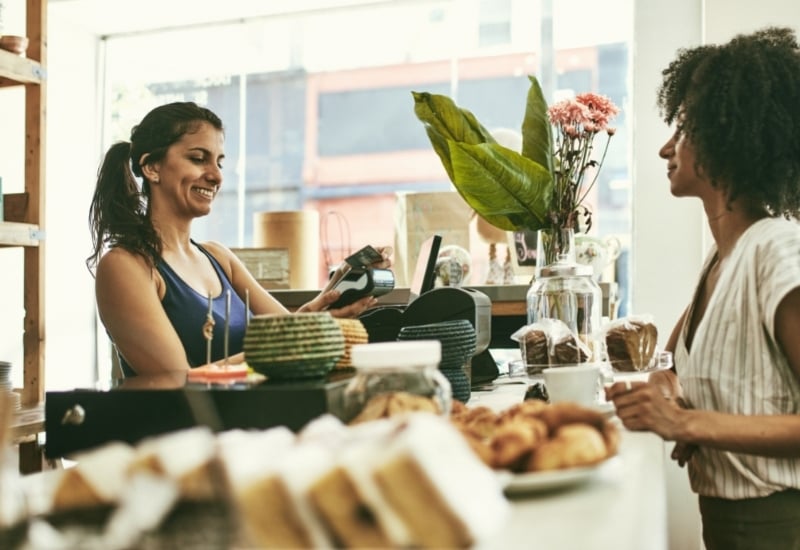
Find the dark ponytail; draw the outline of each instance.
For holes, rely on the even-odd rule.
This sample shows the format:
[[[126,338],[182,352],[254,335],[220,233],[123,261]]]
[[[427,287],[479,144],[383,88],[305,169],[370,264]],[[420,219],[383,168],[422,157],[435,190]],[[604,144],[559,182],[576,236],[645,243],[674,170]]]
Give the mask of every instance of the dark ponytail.
[[[169,147],[187,133],[195,130],[203,121],[222,131],[222,122],[213,112],[192,102],[176,102],[157,107],[149,112],[139,124],[133,128],[130,142],[118,142],[108,150],[99,169],[97,181],[89,212],[89,221],[92,235],[93,251],[86,261],[88,267],[93,273],[105,248],[121,247],[144,258],[153,267],[161,256],[162,246],[159,236],[152,224],[149,213],[150,186],[141,169],[141,159],[146,158],[148,163],[157,162],[164,158]],[[137,181],[137,176],[142,178],[141,190]]]
[[[141,193],[130,167],[130,159],[131,144],[127,142],[118,142],[111,147],[106,154],[98,173],[97,185],[91,202],[89,218],[92,235],[93,253],[87,259],[87,265],[92,272],[106,246],[121,246],[133,252],[143,254],[149,263],[155,261],[155,253],[159,253],[158,239],[146,213],[147,205],[145,196]]]

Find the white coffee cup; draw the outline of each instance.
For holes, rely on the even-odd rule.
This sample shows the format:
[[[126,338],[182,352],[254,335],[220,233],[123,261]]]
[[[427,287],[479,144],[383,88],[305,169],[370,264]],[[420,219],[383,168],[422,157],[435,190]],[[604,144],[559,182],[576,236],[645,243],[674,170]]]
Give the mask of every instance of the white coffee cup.
[[[600,365],[596,363],[579,364],[547,368],[542,371],[548,396],[551,403],[569,401],[584,405],[594,405],[598,403],[599,393],[602,378]]]

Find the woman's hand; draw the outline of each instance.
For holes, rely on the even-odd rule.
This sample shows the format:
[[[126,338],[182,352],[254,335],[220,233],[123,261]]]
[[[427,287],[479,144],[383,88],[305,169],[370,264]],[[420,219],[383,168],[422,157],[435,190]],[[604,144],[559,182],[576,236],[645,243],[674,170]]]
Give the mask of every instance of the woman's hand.
[[[633,382],[617,382],[605,389],[607,399],[613,401],[616,408],[616,413],[627,429],[638,431],[651,431],[656,433],[666,440],[674,441],[679,439],[679,435],[685,423],[683,409],[677,401],[669,394],[665,395],[660,385],[641,382]]]
[[[369,267],[380,269],[389,269],[392,265],[391,256],[393,252],[393,248],[390,246],[384,246],[382,247],[376,247],[376,250],[382,255],[382,260],[374,263]]]
[[[341,296],[341,292],[336,290],[329,290],[331,291],[322,292],[309,302],[300,307],[297,312],[317,312],[327,310],[333,317],[350,318],[356,318],[378,302],[377,298],[370,296],[366,296],[348,305],[335,309],[327,309],[327,307],[334,303]]]

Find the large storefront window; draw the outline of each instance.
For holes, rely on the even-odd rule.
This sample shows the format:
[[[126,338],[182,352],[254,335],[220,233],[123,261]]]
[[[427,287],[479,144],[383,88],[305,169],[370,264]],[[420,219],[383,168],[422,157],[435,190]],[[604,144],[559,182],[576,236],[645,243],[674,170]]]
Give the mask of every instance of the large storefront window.
[[[593,199],[595,235],[613,235],[628,244],[631,224],[628,149],[629,60],[632,29],[632,0],[615,0],[599,6],[591,0],[481,0],[396,1],[357,7],[339,7],[244,20],[233,23],[105,38],[106,88],[110,94],[105,143],[127,138],[131,127],[152,106],[172,100],[196,100],[219,113],[226,126],[225,182],[212,215],[195,225],[196,238],[218,240],[232,246],[253,246],[254,216],[259,211],[318,209],[322,224],[338,223],[326,233],[321,257],[339,262],[349,247],[394,242],[397,193],[448,190],[452,188],[413,110],[412,90],[449,94],[475,114],[487,128],[521,128],[529,74],[538,75],[550,101],[588,90],[608,95],[623,109]],[[470,284],[480,284],[486,245],[477,242],[471,251],[476,265]],[[627,295],[627,254],[623,253],[616,270],[623,297]],[[320,265],[320,279],[327,267]]]

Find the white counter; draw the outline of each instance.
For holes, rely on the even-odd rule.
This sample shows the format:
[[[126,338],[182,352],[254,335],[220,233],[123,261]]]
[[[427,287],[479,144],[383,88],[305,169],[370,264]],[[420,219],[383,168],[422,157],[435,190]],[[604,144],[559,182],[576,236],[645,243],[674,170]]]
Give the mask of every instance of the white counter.
[[[580,484],[556,491],[509,497],[513,504],[511,520],[503,531],[480,547],[488,549],[605,550],[666,550],[668,546],[666,496],[664,470],[664,443],[659,437],[648,433],[629,432],[620,426],[622,434],[619,454],[597,470],[594,476]],[[521,399],[526,386],[519,384],[499,386],[491,392],[473,392],[468,406],[484,405],[496,410],[500,410]]]

